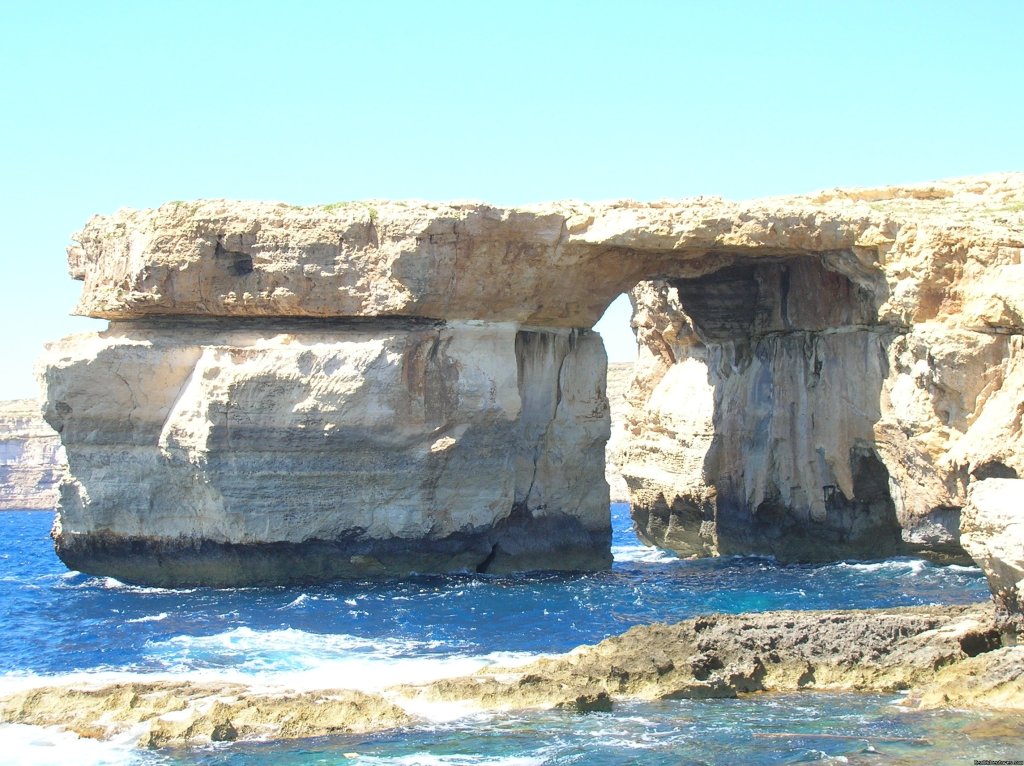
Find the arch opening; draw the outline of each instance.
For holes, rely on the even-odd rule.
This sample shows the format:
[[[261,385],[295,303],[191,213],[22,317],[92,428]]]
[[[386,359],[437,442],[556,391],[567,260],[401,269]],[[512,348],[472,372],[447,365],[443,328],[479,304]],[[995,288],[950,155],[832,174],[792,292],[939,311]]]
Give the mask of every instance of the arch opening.
[[[633,305],[628,293],[621,293],[610,304],[593,329],[601,335],[608,359],[605,381],[605,387],[610,417],[610,434],[605,447],[605,477],[609,487],[611,503],[629,503],[629,488],[623,476],[620,462],[621,454],[627,440],[626,423],[631,405],[628,398],[629,388],[632,381],[638,350],[636,336],[632,327]]]
[[[904,548],[888,471],[876,447],[874,428],[880,417],[880,397],[888,369],[888,348],[896,331],[879,321],[873,292],[826,265],[827,259],[811,252],[755,257],[738,253],[717,270],[687,278],[675,276],[639,283],[631,293],[636,307],[633,320],[640,345],[638,376],[647,378],[647,400],[628,417],[633,440],[623,458],[635,525],[643,540],[687,555],[761,553],[787,560],[809,561],[892,555]]]

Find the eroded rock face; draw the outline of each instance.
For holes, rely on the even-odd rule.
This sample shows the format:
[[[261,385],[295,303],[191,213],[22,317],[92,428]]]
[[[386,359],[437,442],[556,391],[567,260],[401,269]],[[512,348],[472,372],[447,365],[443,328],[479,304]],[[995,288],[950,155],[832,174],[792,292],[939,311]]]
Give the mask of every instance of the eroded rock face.
[[[668,410],[673,434],[666,449],[681,454],[675,469],[686,477],[652,493],[641,472],[632,472],[628,456],[625,472],[639,491],[635,513],[645,537],[689,553],[738,553],[755,551],[804,560],[831,559],[864,554],[887,555],[897,551],[901,531],[888,486],[889,476],[875,449],[874,427],[880,418],[880,392],[887,373],[886,350],[894,335],[890,327],[878,324],[863,292],[813,259],[795,258],[780,263],[734,267],[700,279],[664,284],[645,293],[665,305],[671,292],[688,322],[675,331],[672,372],[661,379],[650,397],[656,418]],[[656,446],[649,458],[640,446],[637,457],[656,475],[671,470]],[[687,491],[685,480],[693,481],[695,492]],[[638,428],[641,445],[648,428]]]
[[[0,402],[0,510],[50,510],[56,507],[58,497],[57,485],[66,468],[64,454],[59,437],[40,415],[40,404],[34,400],[11,400]]]
[[[991,478],[972,484],[968,491],[968,500],[961,517],[962,542],[964,547],[985,572],[1006,630],[1015,636],[1024,635],[1024,480]]]
[[[890,217],[874,268],[885,284],[873,284],[853,268],[841,269],[828,253],[741,261],[706,276],[641,283],[633,292],[640,359],[632,390],[631,439],[619,459],[630,487],[638,528],[648,540],[688,555],[759,552],[799,560],[881,556],[917,550],[948,557],[963,556],[959,543],[960,512],[972,483],[991,476],[1016,477],[1024,467],[1020,422],[1024,383],[1020,377],[1022,330],[1018,284],[1024,240],[1020,179],[997,183],[936,185],[926,189],[835,193],[818,199],[864,200]]]
[[[798,198],[737,204],[711,197],[676,203],[556,203],[509,209],[474,203],[433,204],[380,201],[301,208],[281,204],[215,201],[170,204],[148,211],[123,210],[110,217],[95,217],[75,237],[77,245],[68,250],[71,275],[85,282],[78,314],[118,320],[155,316],[252,316],[361,317],[394,316],[510,322],[531,326],[592,327],[614,296],[655,275],[697,276],[729,266],[753,247],[762,255],[828,251],[833,266],[873,286],[883,282],[875,266],[875,247],[886,240],[886,219],[863,207],[848,211]]]
[[[414,720],[397,706],[378,695],[343,689],[327,689],[301,693],[285,689],[256,689],[239,684],[180,681],[153,681],[104,686],[53,686],[34,689],[0,698],[0,721],[60,728],[87,739],[124,739],[134,735],[139,746],[152,749],[204,745],[217,742],[283,740],[380,731],[411,724]]]
[[[87,341],[76,337],[50,347],[44,382],[51,403],[46,415],[68,445],[73,476],[62,485],[61,510],[55,534],[58,554],[72,568],[144,582],[229,584],[297,581],[430,571],[600,568],[609,565],[608,497],[601,456],[610,426],[603,386],[605,358],[599,337],[587,331],[521,331],[510,325],[395,321],[365,323],[262,322],[258,330],[230,320],[122,322]]]
[[[959,510],[972,480],[1024,471],[1020,430],[1024,177],[1016,174],[931,185],[734,203],[710,198],[658,203],[558,203],[511,210],[472,204],[357,203],[311,208],[265,203],[201,202],[92,219],[69,252],[72,275],[85,281],[80,312],[112,320],[109,331],[53,345],[42,365],[48,420],[63,434],[73,477],[63,486],[57,550],[72,567],[148,581],[242,582],[461,569],[588,568],[607,565],[608,516],[602,445],[608,434],[603,349],[589,329],[616,295],[633,286],[641,361],[628,397],[634,409],[620,463],[641,532],[651,541],[687,553],[755,552],[802,560],[881,555],[915,548],[958,555]]]

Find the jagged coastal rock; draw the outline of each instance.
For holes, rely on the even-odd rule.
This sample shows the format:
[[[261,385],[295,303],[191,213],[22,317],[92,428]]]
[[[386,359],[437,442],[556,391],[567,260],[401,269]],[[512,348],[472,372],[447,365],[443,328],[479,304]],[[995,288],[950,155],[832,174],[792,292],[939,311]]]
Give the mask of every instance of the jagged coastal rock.
[[[59,728],[89,739],[108,739],[135,734],[138,746],[150,748],[177,747],[218,742],[254,740],[282,740],[379,731],[409,724],[413,719],[400,708],[379,696],[352,690],[330,689],[302,692],[285,689],[256,689],[237,683],[208,683],[174,680],[155,680],[106,685],[49,686],[37,687],[0,699],[0,721]]]
[[[56,508],[58,496],[57,486],[66,468],[64,454],[59,435],[42,419],[38,401],[26,400],[0,400],[0,510],[50,510]]]
[[[482,204],[358,203],[303,208],[267,203],[178,203],[91,219],[68,252],[72,275],[85,283],[78,312],[110,320],[109,330],[52,343],[40,366],[48,421],[60,433],[70,461],[55,532],[58,554],[73,568],[144,582],[236,584],[428,571],[600,568],[611,562],[604,446],[609,434],[604,350],[592,326],[615,296],[632,289],[641,360],[629,394],[632,410],[619,462],[640,531],[649,541],[688,554],[755,552],[804,561],[920,550],[960,557],[959,518],[971,483],[1024,471],[1020,424],[1024,343],[1024,175],[1000,175],[904,188],[848,191],[738,203],[711,198],[655,203],[554,203],[507,210]]]
[[[580,646],[565,655],[542,659],[521,667],[492,669],[475,675],[437,681],[425,685],[400,687],[398,697],[436,701],[465,701],[488,710],[556,706],[582,711],[610,709],[620,699],[721,699],[759,692],[825,691],[911,691],[907,703],[916,707],[941,706],[937,690],[948,685],[952,669],[974,658],[968,667],[975,677],[974,694],[962,689],[959,699],[964,707],[1020,709],[1024,706],[1024,665],[1020,664],[1021,647],[1001,647],[990,604],[967,607],[919,607],[871,610],[787,611],[726,615],[705,615],[670,625],[656,624],[635,627],[592,646]]]
[[[101,740],[133,733],[143,747],[170,747],[255,739],[285,739],[387,729],[417,723],[417,713],[435,703],[457,703],[464,712],[558,707],[579,712],[610,710],[624,700],[732,698],[756,692],[839,691],[908,692],[904,704],[916,708],[954,706],[1024,711],[1024,646],[1000,647],[990,605],[967,607],[940,607],[816,612],[810,611],[703,616],[671,625],[638,626],[593,646],[581,646],[569,653],[510,668],[489,668],[470,676],[443,679],[422,685],[401,685],[373,693],[334,689],[303,691],[247,687],[240,684],[159,681],[83,686],[37,686],[0,698],[0,721],[58,727]]]

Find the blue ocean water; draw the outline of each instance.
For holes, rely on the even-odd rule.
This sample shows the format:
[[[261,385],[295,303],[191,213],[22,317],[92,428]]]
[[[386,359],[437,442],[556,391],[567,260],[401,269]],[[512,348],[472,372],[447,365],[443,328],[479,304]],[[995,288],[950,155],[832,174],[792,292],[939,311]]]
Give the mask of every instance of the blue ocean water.
[[[627,505],[613,505],[615,563],[611,571],[584,575],[424,576],[393,583],[361,581],[306,587],[160,589],[141,587],[67,571],[55,557],[48,536],[51,514],[34,512],[0,513],[0,693],[29,684],[79,678],[119,680],[141,676],[236,680],[302,688],[333,686],[370,689],[471,671],[488,664],[508,664],[594,642],[638,624],[679,620],[701,613],[979,602],[989,597],[985,579],[975,567],[940,567],[918,559],[783,566],[769,559],[739,558],[685,561],[641,545],[632,534]],[[811,760],[877,758],[870,748],[890,753],[889,763],[950,763],[1014,752],[1024,757],[1024,735],[1014,736],[1014,723],[977,713],[913,713],[894,706],[891,696],[769,695],[731,701],[685,701],[621,705],[614,712],[581,716],[555,712],[461,717],[385,734],[290,743],[236,744],[169,752],[140,752],[126,742],[97,743],[30,727],[0,725],[0,739],[14,744],[0,752],[0,763],[361,764],[478,764],[795,763]]]

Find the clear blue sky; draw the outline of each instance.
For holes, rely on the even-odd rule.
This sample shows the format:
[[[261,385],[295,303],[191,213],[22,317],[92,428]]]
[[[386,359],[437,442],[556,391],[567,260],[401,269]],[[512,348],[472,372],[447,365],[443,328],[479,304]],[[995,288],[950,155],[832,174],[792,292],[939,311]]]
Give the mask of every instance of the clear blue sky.
[[[201,197],[278,199],[298,204],[365,198],[476,199],[509,204],[552,199],[655,199],[711,193],[738,199],[843,186],[906,182],[1024,168],[1024,2],[615,2],[218,2],[0,1],[0,85],[2,352],[0,399],[36,395],[31,366],[44,341],[103,324],[69,317],[79,289],[66,275],[64,250],[70,235],[93,214]]]

